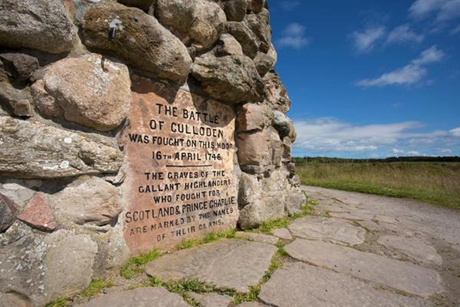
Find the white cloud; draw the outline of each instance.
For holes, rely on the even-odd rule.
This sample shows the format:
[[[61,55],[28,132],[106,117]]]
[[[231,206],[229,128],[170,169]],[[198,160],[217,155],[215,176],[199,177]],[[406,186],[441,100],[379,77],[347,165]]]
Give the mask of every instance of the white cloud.
[[[456,128],[449,131],[452,135],[456,137],[460,137],[460,127],[458,128]]]
[[[407,25],[402,25],[395,28],[388,34],[387,39],[387,43],[393,44],[398,43],[400,44],[405,43],[421,43],[424,39],[424,35],[418,34],[411,29],[410,26],[406,24]]]
[[[397,156],[395,157],[404,156],[427,156],[427,155],[415,150],[409,150],[409,151],[393,148],[390,153],[383,155],[386,156]]]
[[[412,18],[418,19],[429,18],[432,14],[436,15],[436,21],[441,22],[448,21],[460,17],[460,0],[417,0],[410,6],[409,13]]]
[[[360,80],[354,84],[363,87],[379,86],[380,87],[391,85],[412,85],[420,83],[427,74],[427,70],[424,66],[428,64],[435,63],[441,61],[445,56],[444,52],[433,45],[432,47],[422,52],[420,56],[409,64],[403,67],[387,73],[382,74],[381,76],[377,78]]]
[[[390,85],[406,85],[415,84],[421,81],[422,79],[427,73],[426,69],[419,66],[410,64],[404,67],[382,75],[378,78],[372,79],[366,79],[356,82],[356,85],[363,87],[380,86],[380,87]]]
[[[431,48],[424,50],[421,54],[421,56],[413,61],[411,62],[415,65],[424,65],[439,62],[443,60],[445,56],[445,53],[441,50],[436,47],[438,46],[432,46]]]
[[[362,32],[355,31],[351,35],[354,42],[355,47],[358,52],[368,52],[372,50],[377,42],[385,36],[386,32],[385,28],[382,26],[377,27],[369,27]]]
[[[414,18],[422,18],[426,17],[433,12],[435,12],[439,10],[443,5],[449,1],[450,0],[416,0],[411,6],[409,9],[410,16]]]
[[[439,21],[445,21],[452,20],[456,18],[460,17],[460,1],[458,0],[451,0],[446,3],[442,8],[437,17],[438,22]]]
[[[319,118],[310,120],[299,120],[294,122],[298,137],[294,145],[295,151],[302,154],[306,153],[311,154],[322,154],[331,153],[337,155],[351,154],[368,156],[377,155],[395,155],[399,156],[408,155],[425,155],[424,151],[434,154],[452,154],[452,150],[443,150],[439,148],[454,147],[458,148],[460,145],[460,127],[449,131],[418,132],[417,130],[423,126],[420,122],[405,122],[385,124],[367,125],[356,125],[329,118]]]
[[[309,39],[305,35],[305,28],[303,25],[296,23],[291,23],[283,30],[281,38],[276,42],[279,47],[290,47],[296,49],[300,49],[305,46],[309,45]]]
[[[280,3],[281,8],[282,8],[287,11],[291,11],[299,6],[300,6],[301,3],[300,0],[281,0]]]
[[[377,150],[379,146],[393,144],[397,143],[399,137],[405,130],[417,128],[421,124],[414,122],[407,122],[383,125],[377,125],[357,126],[332,119],[317,119],[309,121],[296,121],[295,126],[299,136],[296,142],[297,146],[304,149],[316,151],[372,151]]]

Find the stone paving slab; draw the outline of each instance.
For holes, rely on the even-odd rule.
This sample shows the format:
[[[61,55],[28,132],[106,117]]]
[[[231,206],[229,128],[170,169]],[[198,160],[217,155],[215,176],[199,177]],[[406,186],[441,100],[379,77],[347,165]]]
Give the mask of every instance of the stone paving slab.
[[[415,233],[420,233],[408,228],[407,225],[403,224],[394,224],[382,222],[377,223],[373,221],[369,221],[365,220],[367,221],[357,221],[357,222],[361,227],[365,227],[367,229],[371,231],[384,232],[389,232],[394,233],[398,235],[411,237],[415,235],[417,234]]]
[[[361,221],[356,221],[357,224],[371,232],[379,232],[386,231],[386,229],[382,226],[373,221],[368,220],[365,220]]]
[[[398,224],[399,222],[397,218],[395,217],[390,216],[381,214],[376,214],[373,219],[374,220],[380,222],[391,224]]]
[[[249,287],[258,283],[268,269],[272,258],[276,252],[277,248],[272,245],[256,242],[232,239],[224,239],[217,242],[203,245],[166,255],[153,261],[146,266],[146,273],[150,276],[154,276],[164,280],[197,279],[213,284],[220,287],[229,287],[243,293],[249,292]]]
[[[315,206],[315,209],[319,209],[321,211],[325,211],[331,213],[333,212],[338,213],[348,213],[354,208],[346,208],[342,206],[335,204],[329,204],[321,202],[321,203]]]
[[[339,199],[348,208],[350,213],[355,208],[363,208],[368,212],[395,217],[399,222],[398,227],[403,227],[434,235],[441,240],[444,240],[450,244],[457,250],[460,251],[460,238],[458,225],[460,224],[460,215],[457,211],[447,209],[413,200],[380,196],[322,188],[306,186],[301,187],[312,198],[316,200],[317,197],[324,199]],[[318,207],[321,208],[322,204],[318,201]]]
[[[298,263],[287,263],[282,268],[275,272],[271,279],[262,287],[259,298],[271,306],[284,307],[384,307],[392,306],[393,307],[417,307],[426,306],[421,298],[403,296],[391,291],[383,290],[378,290],[370,284],[345,274],[340,274],[326,269],[315,267],[307,264],[296,262]]]
[[[272,230],[272,234],[277,237],[281,239],[288,240],[292,240],[293,238],[291,234],[287,228],[278,228],[280,229],[276,229]]]
[[[278,237],[264,234],[257,233],[243,232],[236,232],[235,235],[238,238],[246,239],[246,240],[270,244],[275,244],[279,242],[279,238]]]
[[[247,302],[243,303],[237,306],[240,307],[268,307],[267,305],[257,302]]]
[[[231,297],[224,295],[220,295],[216,293],[201,294],[195,293],[190,293],[190,296],[196,300],[200,305],[202,307],[230,307],[233,301],[232,297]]]
[[[322,242],[297,239],[293,242],[285,247],[286,251],[294,258],[303,261],[322,267],[327,267],[337,272],[349,274],[366,280],[385,285],[389,287],[424,297],[428,297],[437,293],[443,291],[441,276],[436,271],[406,262],[390,259],[377,255],[356,250],[355,249]]]
[[[302,238],[329,241],[336,243],[342,243],[354,246],[363,243],[365,240],[365,235],[366,231],[360,227],[354,226],[347,222],[339,219],[329,218],[314,216],[310,216],[296,220],[288,227],[293,236]]]
[[[437,253],[436,249],[426,243],[420,239],[413,237],[410,238],[398,236],[384,235],[385,236],[380,236],[377,242],[385,247],[390,249],[394,249],[399,251],[413,259],[421,262],[426,265],[442,265],[442,257]]]
[[[169,292],[164,288],[160,287],[149,287],[147,288],[140,288],[129,291],[125,291],[98,296],[80,307],[157,307],[189,307],[189,306],[180,295]]]
[[[371,220],[373,219],[375,215],[370,213],[365,213],[357,211],[355,212],[328,212],[331,217],[344,219],[356,221]]]
[[[394,224],[398,223],[398,220],[394,217],[382,214],[377,214],[363,210],[354,210],[351,212],[329,212],[329,215],[333,217],[356,221],[369,221],[373,220],[375,221],[389,223]]]

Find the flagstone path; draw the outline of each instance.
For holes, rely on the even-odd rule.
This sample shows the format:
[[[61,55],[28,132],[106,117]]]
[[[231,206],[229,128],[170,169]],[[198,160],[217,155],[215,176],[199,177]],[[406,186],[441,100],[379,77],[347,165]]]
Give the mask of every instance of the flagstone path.
[[[145,266],[146,274],[142,278],[155,277],[165,283],[183,280],[199,280],[216,287],[208,293],[188,293],[196,306],[213,307],[228,307],[236,305],[230,293],[223,293],[222,288],[247,298],[253,293],[252,302],[244,302],[238,305],[244,307],[257,307],[270,306],[285,307],[396,306],[405,307],[428,306],[460,306],[460,212],[446,209],[410,200],[398,199],[312,187],[303,187],[310,200],[316,202],[313,215],[295,220],[286,228],[273,230],[271,235],[248,233],[238,233],[234,239],[225,239],[164,255]],[[180,295],[169,292],[164,287],[146,287],[134,289],[133,285],[117,279],[115,287],[87,302],[81,302],[77,305],[89,307],[114,306],[178,306],[189,306]],[[273,262],[274,258],[278,260],[278,268],[273,271]]]

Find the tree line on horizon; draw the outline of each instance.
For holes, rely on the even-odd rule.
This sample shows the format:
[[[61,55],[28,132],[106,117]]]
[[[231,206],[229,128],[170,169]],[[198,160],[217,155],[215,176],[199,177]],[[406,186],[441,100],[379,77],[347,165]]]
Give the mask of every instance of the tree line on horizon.
[[[400,157],[374,158],[361,159],[353,158],[347,158],[325,157],[306,157],[292,157],[293,161],[297,164],[309,163],[313,162],[322,163],[377,163],[400,162],[460,162],[460,156],[408,156]]]

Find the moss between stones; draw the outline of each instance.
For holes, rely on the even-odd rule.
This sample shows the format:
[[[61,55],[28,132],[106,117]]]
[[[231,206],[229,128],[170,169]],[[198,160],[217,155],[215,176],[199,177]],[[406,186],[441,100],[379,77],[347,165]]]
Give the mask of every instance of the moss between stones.
[[[276,270],[282,267],[284,263],[284,258],[287,258],[287,253],[284,249],[284,245],[281,241],[275,245],[279,248],[277,252],[273,258],[268,269],[262,278],[260,282],[256,285],[251,286],[249,292],[244,294],[236,293],[233,297],[233,302],[238,305],[244,302],[256,301],[263,285],[269,280]]]
[[[122,267],[120,273],[121,276],[126,279],[131,279],[144,273],[146,271],[142,266],[162,256],[164,254],[158,250],[153,250],[151,252],[134,257],[130,258]],[[175,250],[181,250],[212,242],[225,238],[234,238],[236,230],[232,230],[226,232],[216,233],[212,232],[207,234],[201,239],[196,239],[188,240],[184,241],[175,248]]]
[[[110,281],[105,281],[101,279],[94,279],[90,284],[81,294],[84,297],[91,297],[96,295],[100,293],[105,289],[106,289],[111,287],[115,285]]]
[[[91,281],[90,285],[84,290],[78,294],[76,294],[87,298],[88,298],[92,297],[100,293],[105,289],[114,286],[114,284],[110,281],[105,281],[101,279],[96,279],[92,281]],[[71,302],[72,302],[72,298],[59,298],[57,299],[52,301],[46,304],[45,307],[65,307],[70,306]]]
[[[276,246],[278,250],[271,262],[269,268],[259,283],[250,287],[249,293],[240,293],[233,289],[229,288],[216,286],[197,279],[184,279],[176,281],[165,282],[156,277],[152,277],[144,280],[140,283],[129,287],[128,290],[133,290],[140,287],[164,287],[169,291],[181,295],[186,302],[192,306],[201,306],[198,302],[191,297],[189,293],[192,292],[203,294],[208,293],[216,293],[233,297],[234,304],[239,304],[245,302],[256,301],[259,293],[263,284],[267,282],[275,271],[283,265],[283,258],[289,256],[285,250],[283,242],[278,242]],[[129,280],[145,273],[144,265],[162,256],[162,252],[155,249],[148,253],[130,258],[122,267],[119,274],[124,278]],[[235,238],[236,229],[231,231],[219,233],[208,233],[203,238],[185,241],[176,247],[176,250],[180,250],[193,247],[204,244],[217,241],[224,238]],[[114,286],[111,281],[96,279],[83,291],[78,294],[84,297],[91,297],[101,293],[104,289]],[[68,307],[72,301],[72,298],[60,298],[46,304],[45,307]],[[307,211],[303,209],[298,217],[290,217],[282,220],[283,224],[285,219],[288,223],[294,219],[305,215]],[[282,221],[275,221],[267,222],[267,225],[279,225]],[[273,227],[272,229],[279,227]]]
[[[195,239],[189,240],[184,241],[176,247],[176,250],[181,250],[189,248],[208,243],[212,242],[217,241],[224,238],[234,238],[235,236],[236,230],[230,230],[230,231],[218,233],[214,233],[214,232],[206,234],[203,238],[199,239]]]
[[[192,306],[200,306],[200,304],[190,296],[191,292],[202,294],[211,293],[216,293],[220,295],[225,295],[233,297],[233,303],[238,304],[246,302],[256,301],[263,285],[268,281],[276,270],[283,266],[284,260],[288,255],[284,248],[284,242],[278,242],[275,246],[279,249],[273,258],[268,269],[258,284],[251,286],[249,293],[240,293],[231,288],[225,287],[219,287],[205,282],[198,279],[182,279],[178,281],[164,281],[157,277],[151,277],[136,285],[130,287],[130,290],[140,287],[163,287],[172,292],[181,295],[186,302]],[[219,240],[223,238],[233,238],[235,235],[235,230],[222,233],[211,233],[200,239],[185,241],[175,249],[180,250]]]
[[[193,292],[201,294],[208,293],[216,293],[222,295],[235,296],[236,291],[230,288],[222,287],[218,287],[200,280],[196,279],[184,279],[177,281],[173,281],[165,282],[156,277],[152,277],[149,279],[151,287],[162,287],[166,288],[170,292],[175,293],[181,295],[186,302],[192,306],[199,306],[199,303],[192,298],[189,293]]]
[[[71,301],[67,298],[59,298],[46,304],[45,307],[64,307],[69,306],[70,302]]]
[[[134,257],[130,258],[122,267],[120,273],[121,276],[126,279],[131,279],[145,272],[145,270],[142,266],[154,260],[162,255],[160,251],[155,249],[148,253],[144,254]]]
[[[295,213],[287,217],[280,219],[266,221],[262,223],[259,227],[246,231],[251,232],[262,233],[271,235],[273,229],[281,228],[285,228],[293,221],[300,218],[314,214],[314,209],[312,206],[316,205],[316,202],[312,201],[306,201],[308,202],[299,209],[301,209],[299,213]]]

